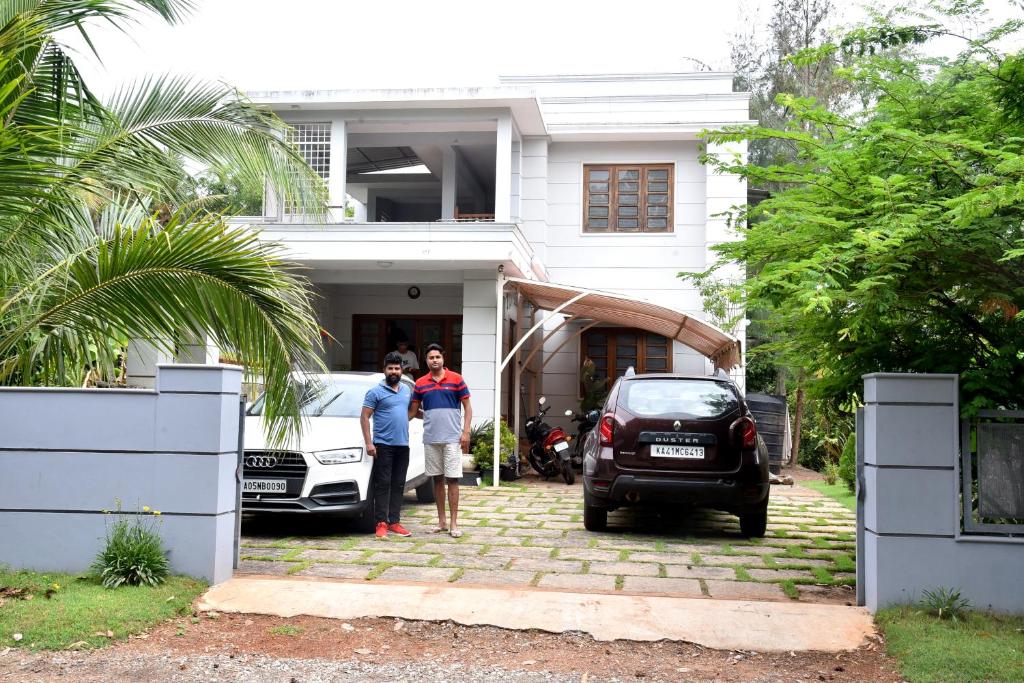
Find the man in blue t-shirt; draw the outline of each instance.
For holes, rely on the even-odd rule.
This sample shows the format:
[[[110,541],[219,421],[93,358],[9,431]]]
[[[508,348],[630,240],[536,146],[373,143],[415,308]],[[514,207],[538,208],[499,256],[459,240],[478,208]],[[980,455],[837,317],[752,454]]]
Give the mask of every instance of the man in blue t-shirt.
[[[375,534],[378,539],[384,539],[389,532],[404,536],[412,536],[400,523],[400,511],[403,498],[409,459],[409,408],[412,396],[410,388],[401,382],[403,366],[401,356],[392,351],[385,357],[384,364],[385,379],[366,393],[360,418],[367,454],[374,459],[370,485],[374,493],[373,506],[376,523]],[[370,427],[370,417],[373,416],[373,434],[371,440]]]

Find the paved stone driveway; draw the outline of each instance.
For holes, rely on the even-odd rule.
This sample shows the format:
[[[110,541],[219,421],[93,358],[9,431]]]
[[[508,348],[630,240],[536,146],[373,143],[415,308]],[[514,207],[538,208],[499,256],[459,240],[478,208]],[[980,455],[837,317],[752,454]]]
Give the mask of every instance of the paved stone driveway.
[[[527,485],[499,489],[463,487],[460,520],[465,535],[459,539],[428,533],[436,519],[435,505],[417,504],[408,499],[403,509],[403,522],[414,534],[410,539],[391,536],[380,542],[371,535],[356,533],[343,522],[321,522],[295,517],[249,521],[243,527],[241,572],[358,579],[522,586],[579,591],[616,592],[741,599],[852,602],[854,598],[854,514],[837,503],[801,486],[774,486],[771,495],[768,536],[758,541],[740,536],[737,517],[712,511],[697,511],[676,521],[627,509],[610,514],[608,533],[590,533],[582,527],[582,488],[527,479]]]

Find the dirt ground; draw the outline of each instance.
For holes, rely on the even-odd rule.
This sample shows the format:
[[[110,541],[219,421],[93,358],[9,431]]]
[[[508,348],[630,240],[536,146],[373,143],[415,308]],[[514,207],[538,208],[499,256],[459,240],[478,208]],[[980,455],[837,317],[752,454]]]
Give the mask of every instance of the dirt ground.
[[[210,656],[237,657],[263,655],[275,659],[305,660],[394,665],[430,662],[433,666],[453,669],[451,680],[477,680],[472,670],[496,667],[506,671],[537,672],[588,682],[616,680],[623,681],[901,681],[893,662],[884,655],[882,643],[873,643],[849,653],[762,653],[714,651],[686,643],[598,642],[586,635],[512,631],[491,627],[466,627],[450,623],[409,622],[393,619],[361,619],[348,622],[308,617],[282,618],[247,615],[221,614],[174,620],[108,650],[103,667],[110,680],[128,680],[128,668],[119,674],[118,662],[135,667],[145,658],[177,661],[174,680],[219,680]],[[73,679],[66,667],[69,653],[62,653],[65,668],[36,664],[31,667],[34,681]],[[17,680],[3,676],[15,671],[0,657],[0,680]],[[291,677],[291,683],[301,683],[302,677]],[[388,680],[370,677],[360,680]]]

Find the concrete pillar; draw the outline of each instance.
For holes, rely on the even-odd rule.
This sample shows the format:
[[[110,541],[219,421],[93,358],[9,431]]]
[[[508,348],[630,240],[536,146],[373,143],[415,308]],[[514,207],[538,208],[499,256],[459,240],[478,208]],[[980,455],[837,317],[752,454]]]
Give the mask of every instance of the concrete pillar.
[[[497,303],[496,298],[496,273],[488,271],[465,271],[463,286],[463,329],[462,374],[471,392],[475,424],[490,419],[494,416],[495,356]]]
[[[922,598],[921,590],[942,587],[960,589],[950,565],[958,564],[949,554],[955,550],[960,525],[958,505],[959,495],[956,461],[958,451],[958,379],[956,375],[873,373],[865,376],[863,434],[864,464],[862,476],[864,547],[857,549],[863,564],[865,605],[873,612],[888,605],[915,602]]]
[[[522,141],[520,161],[520,215],[522,231],[541,264],[546,260],[548,208],[548,141],[546,137],[525,137]]]
[[[130,387],[138,387],[152,389],[156,386],[157,365],[171,363],[174,359],[170,349],[170,342],[164,341],[159,343],[155,340],[143,339],[129,341],[126,359],[126,384]]]
[[[450,220],[454,219],[457,197],[458,161],[456,151],[450,144],[442,148],[442,197],[441,220]]]
[[[347,168],[347,138],[346,121],[341,118],[334,118],[331,122],[331,134],[328,191],[329,221],[334,222],[341,222],[345,219]]]
[[[201,338],[189,335],[178,345],[174,360],[178,363],[189,364],[218,364],[220,355],[220,349],[208,334]]]
[[[512,222],[512,158],[513,126],[510,112],[505,111],[497,118],[495,177],[495,222],[502,223]]]

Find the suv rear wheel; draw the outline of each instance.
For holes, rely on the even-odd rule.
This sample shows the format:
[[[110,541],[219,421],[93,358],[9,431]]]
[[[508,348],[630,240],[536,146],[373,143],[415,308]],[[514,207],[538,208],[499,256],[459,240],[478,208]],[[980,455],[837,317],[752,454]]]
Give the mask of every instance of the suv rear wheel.
[[[585,492],[584,499],[584,526],[586,530],[598,532],[606,530],[608,510],[603,507],[595,506],[590,504],[589,496]]]
[[[428,478],[424,483],[416,487],[415,490],[417,502],[422,503],[430,503],[435,502],[435,497],[432,478]]]
[[[767,523],[767,501],[762,506],[753,511],[745,513],[739,515],[741,532],[744,536],[761,538],[765,536]]]

